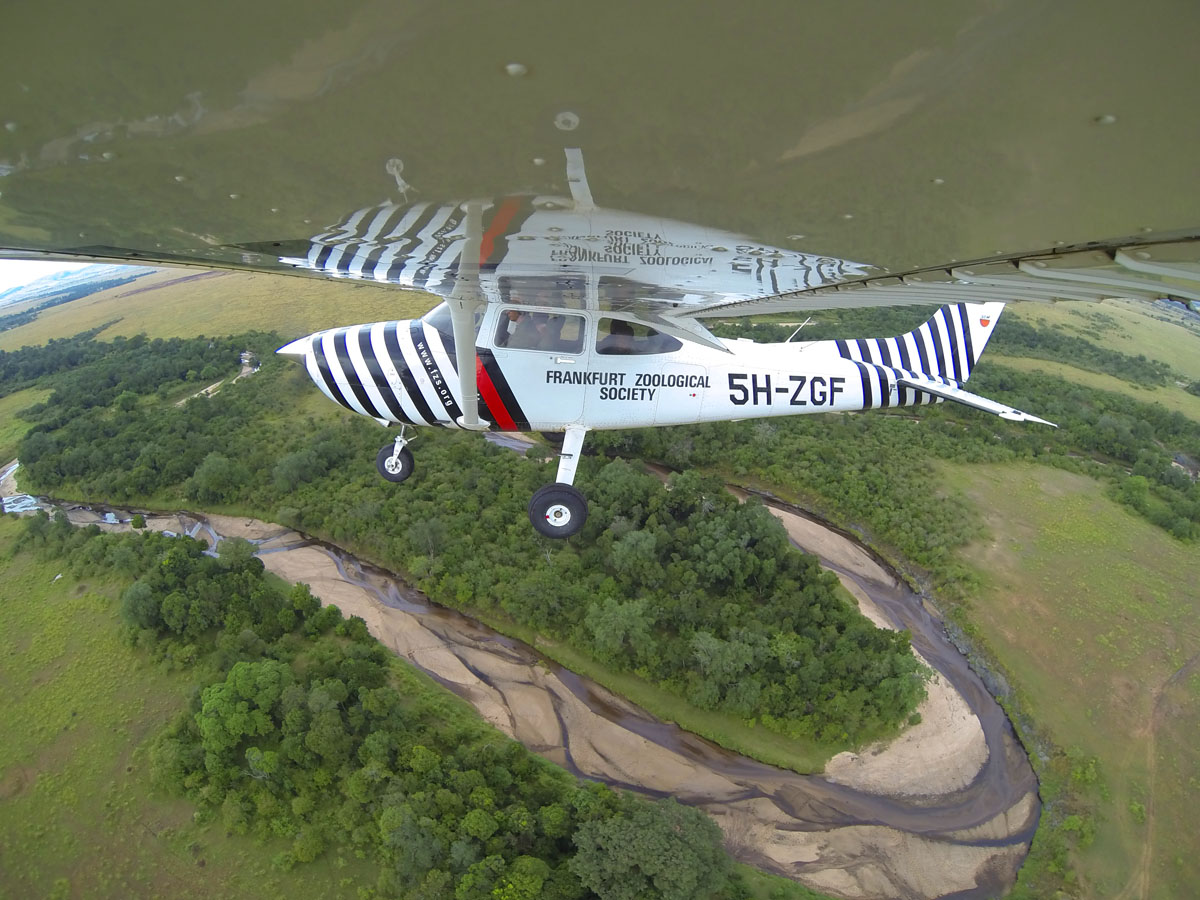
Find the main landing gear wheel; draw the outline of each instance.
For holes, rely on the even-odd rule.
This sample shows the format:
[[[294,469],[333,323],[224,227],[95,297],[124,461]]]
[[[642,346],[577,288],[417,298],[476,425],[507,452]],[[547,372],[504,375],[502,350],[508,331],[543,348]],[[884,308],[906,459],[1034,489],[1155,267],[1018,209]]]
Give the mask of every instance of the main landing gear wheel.
[[[414,467],[414,459],[411,451],[404,446],[397,450],[392,442],[382,448],[377,455],[376,464],[379,474],[389,482],[398,483],[405,481],[412,474]]]
[[[552,483],[544,486],[534,493],[528,508],[530,522],[536,531],[546,537],[561,539],[569,537],[579,532],[586,522],[588,511],[587,502],[582,493],[569,484],[561,483]]]

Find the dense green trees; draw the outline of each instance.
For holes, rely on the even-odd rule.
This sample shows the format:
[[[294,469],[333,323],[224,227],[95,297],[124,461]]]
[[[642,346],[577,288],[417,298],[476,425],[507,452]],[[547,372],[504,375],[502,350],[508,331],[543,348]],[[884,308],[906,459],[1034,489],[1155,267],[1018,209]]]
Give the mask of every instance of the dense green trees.
[[[779,524],[757,503],[740,504],[712,479],[684,472],[666,489],[657,479],[622,461],[585,460],[579,476],[594,511],[582,537],[564,546],[531,535],[523,513],[529,495],[553,473],[467,434],[423,433],[419,471],[400,491],[378,479],[370,465],[383,433],[361,418],[333,417],[306,427],[278,414],[312,393],[301,372],[272,360],[255,376],[207,396],[141,414],[110,406],[57,418],[53,405],[20,450],[29,480],[50,490],[115,501],[172,491],[197,504],[235,503],[346,546],[373,561],[409,574],[432,599],[454,607],[488,610],[580,647],[615,669],[632,671],[704,709],[724,711],[785,734],[836,743],[863,741],[886,733],[908,718],[923,692],[921,669],[908,652],[907,637],[874,629],[841,595],[835,579],[790,546]],[[205,601],[178,590],[162,611],[163,628],[180,634],[209,620]]]
[[[94,341],[95,335],[106,328],[107,324],[69,338],[51,340],[47,345],[0,352],[0,396],[27,386],[36,379],[55,376],[56,395],[40,410],[48,414],[48,421],[60,421],[62,416],[78,414],[80,410],[108,406],[124,391],[135,396],[170,389],[175,382],[196,381],[203,370],[211,370],[214,378],[225,372],[235,370],[240,352],[248,346],[262,346],[262,335],[256,334],[233,338],[148,339],[143,335],[115,338],[110,342]]]
[[[622,900],[681,900],[724,887],[724,883],[708,881],[715,876],[721,878],[719,851],[720,830],[710,819],[694,817],[688,809],[671,800],[664,800],[655,805],[626,803],[619,814],[603,819],[594,819],[581,825],[574,839],[578,850],[568,865],[585,885],[601,896]]]
[[[697,810],[616,793],[603,785],[581,783],[486,726],[457,701],[398,661],[368,634],[360,619],[343,620],[335,607],[320,608],[305,587],[283,588],[270,582],[243,542],[224,542],[215,559],[196,540],[149,534],[109,535],[39,516],[31,519],[21,543],[68,560],[78,569],[124,569],[136,579],[123,594],[122,611],[133,639],[170,665],[191,667],[200,683],[191,703],[158,738],[151,753],[153,775],[162,787],[195,801],[201,818],[218,819],[232,832],[289,841],[276,863],[285,867],[310,861],[331,847],[379,862],[380,875],[373,897],[535,900],[744,897],[715,825]]]

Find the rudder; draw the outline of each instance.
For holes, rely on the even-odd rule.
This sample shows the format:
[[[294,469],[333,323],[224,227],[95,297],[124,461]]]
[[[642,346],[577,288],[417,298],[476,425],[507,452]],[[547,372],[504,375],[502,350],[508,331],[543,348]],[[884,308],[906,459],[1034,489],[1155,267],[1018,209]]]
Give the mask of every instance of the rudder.
[[[845,359],[921,374],[944,383],[965,383],[991,337],[1005,304],[1001,302],[985,303],[960,303],[943,306],[926,322],[912,331],[896,337],[836,341],[839,353]]]

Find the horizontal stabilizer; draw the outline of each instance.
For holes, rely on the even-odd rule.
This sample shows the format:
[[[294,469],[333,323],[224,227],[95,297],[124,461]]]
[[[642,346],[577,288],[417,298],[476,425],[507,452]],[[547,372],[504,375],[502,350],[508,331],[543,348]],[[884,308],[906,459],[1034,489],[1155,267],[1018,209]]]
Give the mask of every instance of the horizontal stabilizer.
[[[1040,418],[954,386],[914,376],[903,376],[896,381],[899,385],[911,388],[993,414],[1010,421],[1038,423],[1056,427],[1057,425]]]

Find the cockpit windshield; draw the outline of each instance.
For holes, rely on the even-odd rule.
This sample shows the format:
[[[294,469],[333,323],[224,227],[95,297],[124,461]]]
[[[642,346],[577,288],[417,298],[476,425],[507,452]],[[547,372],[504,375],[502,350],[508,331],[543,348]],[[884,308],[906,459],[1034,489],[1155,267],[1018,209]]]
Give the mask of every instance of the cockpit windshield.
[[[453,339],[453,328],[451,314],[447,303],[441,303],[423,316],[422,321],[430,325],[441,334]],[[477,337],[482,320],[482,312],[476,312],[474,316],[474,330]]]

